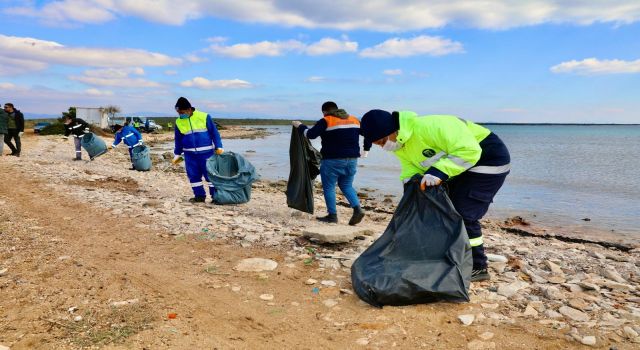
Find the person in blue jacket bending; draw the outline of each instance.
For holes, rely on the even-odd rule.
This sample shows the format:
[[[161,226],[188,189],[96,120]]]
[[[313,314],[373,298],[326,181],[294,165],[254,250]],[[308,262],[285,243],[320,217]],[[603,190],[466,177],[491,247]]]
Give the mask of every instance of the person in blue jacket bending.
[[[115,139],[113,143],[110,147],[113,148],[117,147],[121,142],[128,146],[128,149],[132,165],[129,170],[135,170],[133,163],[133,148],[139,145],[143,145],[143,141],[141,133],[135,128],[131,126],[127,123],[123,126],[119,125],[115,125]]]
[[[176,120],[175,135],[175,143],[173,164],[177,164],[184,153],[185,166],[188,178],[195,196],[188,201],[194,203],[205,202],[206,196],[202,180],[203,176],[209,188],[209,192],[213,200],[215,189],[213,185],[209,180],[206,165],[207,160],[215,153],[219,155],[224,152],[221,138],[219,133],[211,116],[192,107],[189,101],[185,97],[181,97],[176,101],[175,109],[180,117]]]

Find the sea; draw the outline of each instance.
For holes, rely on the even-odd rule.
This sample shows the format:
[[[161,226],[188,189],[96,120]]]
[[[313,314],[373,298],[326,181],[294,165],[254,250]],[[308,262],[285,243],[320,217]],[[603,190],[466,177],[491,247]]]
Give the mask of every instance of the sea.
[[[574,234],[584,232],[592,235],[600,233],[628,238],[634,241],[640,241],[640,157],[640,125],[488,125],[506,144],[510,151],[512,160],[512,169],[504,185],[495,198],[487,217],[497,219],[519,216],[529,222],[555,230],[570,231]],[[272,180],[287,179],[289,174],[289,145],[292,126],[256,126],[270,131],[270,136],[258,139],[223,140],[225,150],[242,154],[255,166],[263,179]],[[398,201],[402,194],[402,185],[399,179],[400,165],[395,156],[374,145],[368,157],[360,160],[355,187],[375,189],[376,195],[392,194]],[[320,139],[311,142],[319,149]]]

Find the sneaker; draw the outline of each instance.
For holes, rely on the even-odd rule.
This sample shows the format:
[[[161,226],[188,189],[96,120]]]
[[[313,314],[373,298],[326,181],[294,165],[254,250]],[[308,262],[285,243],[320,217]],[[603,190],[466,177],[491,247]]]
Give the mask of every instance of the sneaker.
[[[327,223],[338,223],[338,221],[337,214],[328,214],[327,216],[323,217],[316,217],[316,220]]]
[[[358,206],[353,208],[354,211],[351,218],[348,224],[352,226],[356,225],[361,222],[365,215],[364,211],[362,210],[360,206]]]
[[[194,198],[190,198],[189,201],[191,203],[204,203],[206,199],[206,197],[192,197]]]
[[[484,269],[473,269],[472,272],[470,281],[473,282],[488,280],[490,280],[491,277],[486,268],[482,268]]]

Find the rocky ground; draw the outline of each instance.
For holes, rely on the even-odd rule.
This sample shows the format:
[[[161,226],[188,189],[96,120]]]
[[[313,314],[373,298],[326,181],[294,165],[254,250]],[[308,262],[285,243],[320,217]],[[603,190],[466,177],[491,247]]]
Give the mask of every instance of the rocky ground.
[[[54,137],[26,137],[22,158],[0,157],[0,349],[149,348],[216,348],[220,349],[291,348],[309,349],[322,348],[429,348],[493,349],[504,348],[560,349],[581,347],[635,349],[640,345],[639,248],[620,246],[608,248],[589,242],[573,243],[550,237],[526,237],[504,231],[501,223],[485,221],[485,240],[491,261],[492,281],[472,284],[470,304],[443,303],[374,309],[352,295],[349,264],[383,231],[393,212],[393,200],[370,201],[365,190],[361,195],[369,214],[347,243],[323,244],[302,236],[307,231],[338,231],[335,225],[319,229],[312,216],[287,208],[283,182],[256,182],[251,202],[240,206],[191,205],[187,201],[191,194],[183,169],[156,155],[152,172],[128,171],[128,155],[123,147],[91,161],[72,162],[73,146]],[[348,208],[340,207],[341,228],[350,216]],[[319,213],[325,212],[319,191],[314,202]]]

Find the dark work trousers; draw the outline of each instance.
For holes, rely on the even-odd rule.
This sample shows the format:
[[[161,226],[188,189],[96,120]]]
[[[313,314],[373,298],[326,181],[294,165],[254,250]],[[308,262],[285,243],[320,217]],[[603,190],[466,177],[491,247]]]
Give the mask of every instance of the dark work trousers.
[[[75,153],[75,158],[79,160],[81,159],[82,150],[81,147],[81,138],[79,137],[74,137]]]
[[[7,133],[4,136],[4,143],[8,145],[8,146],[11,150],[12,154],[17,154],[19,155],[21,151],[21,138],[20,138],[18,129],[8,129]],[[15,140],[15,146],[11,141],[12,139]]]
[[[473,262],[473,269],[482,269],[487,268],[487,260],[482,242],[482,235],[481,226],[479,220],[486,214],[491,203],[494,197],[503,184],[508,173],[498,174],[485,174],[469,172],[467,171],[453,178],[448,182],[449,196],[454,206],[463,219],[472,248]],[[474,241],[481,244],[474,244]]]

